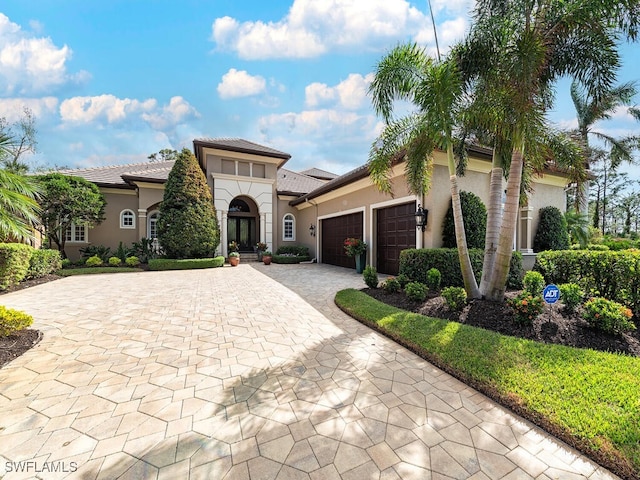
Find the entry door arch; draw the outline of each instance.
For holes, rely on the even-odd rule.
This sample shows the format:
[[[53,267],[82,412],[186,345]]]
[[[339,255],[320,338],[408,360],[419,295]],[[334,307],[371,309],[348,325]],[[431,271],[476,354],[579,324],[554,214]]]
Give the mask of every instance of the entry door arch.
[[[240,251],[248,252],[252,251],[258,240],[259,236],[259,223],[258,219],[259,215],[258,208],[254,200],[247,196],[242,195],[234,198],[230,203],[227,218],[227,242],[230,243],[234,241],[238,243]]]

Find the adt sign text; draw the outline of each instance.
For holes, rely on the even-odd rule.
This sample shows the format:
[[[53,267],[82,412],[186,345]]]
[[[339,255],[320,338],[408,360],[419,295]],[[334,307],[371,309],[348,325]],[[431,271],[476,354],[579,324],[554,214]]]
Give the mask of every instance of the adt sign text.
[[[548,284],[543,291],[543,300],[548,304],[554,304],[559,300],[560,296],[560,292],[557,286],[553,284]]]

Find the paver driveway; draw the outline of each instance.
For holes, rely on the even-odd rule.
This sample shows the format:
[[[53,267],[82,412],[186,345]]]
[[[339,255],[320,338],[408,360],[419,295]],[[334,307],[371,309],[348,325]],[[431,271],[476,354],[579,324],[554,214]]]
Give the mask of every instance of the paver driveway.
[[[350,286],[363,287],[361,276],[345,269],[318,265],[254,265],[207,270],[72,277],[2,296],[2,304],[30,312],[45,335],[39,346],[0,370],[0,471],[15,470],[18,461],[33,460],[27,473],[8,472],[4,478],[38,478],[279,479],[328,479],[563,478],[615,478],[611,474],[416,356],[344,315],[332,304],[335,291]],[[34,473],[36,469],[64,468],[75,472]]]

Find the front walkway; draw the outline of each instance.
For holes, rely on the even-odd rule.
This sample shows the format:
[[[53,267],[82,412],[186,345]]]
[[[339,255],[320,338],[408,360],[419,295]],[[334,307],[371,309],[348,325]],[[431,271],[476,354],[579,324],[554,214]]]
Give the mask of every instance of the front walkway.
[[[457,478],[492,479],[615,478],[608,472],[410,352],[346,316],[332,302],[336,290],[364,286],[361,277],[350,270],[319,265],[244,265],[207,270],[76,276],[2,296],[2,304],[30,312],[45,338],[38,346],[0,370],[0,474],[19,465],[10,462],[33,460],[24,474],[10,472],[3,478],[253,479],[436,479]]]

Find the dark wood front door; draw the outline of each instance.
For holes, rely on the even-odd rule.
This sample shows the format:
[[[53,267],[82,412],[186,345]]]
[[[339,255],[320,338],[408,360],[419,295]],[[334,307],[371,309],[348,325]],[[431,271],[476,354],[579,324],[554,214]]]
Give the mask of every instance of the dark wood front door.
[[[355,269],[355,259],[347,256],[344,250],[344,240],[351,237],[363,239],[363,212],[359,212],[332,218],[323,219],[321,224],[322,234],[322,263],[323,263]]]
[[[240,251],[251,252],[257,242],[256,229],[256,219],[253,217],[229,217],[227,223],[227,232],[228,242],[236,241],[240,247]]]
[[[377,272],[395,275],[399,274],[399,257],[402,250],[416,247],[416,231],[414,215],[416,208],[415,202],[403,204],[377,210],[377,240],[376,244],[377,248]]]

